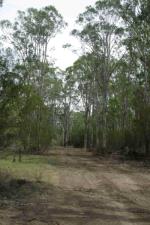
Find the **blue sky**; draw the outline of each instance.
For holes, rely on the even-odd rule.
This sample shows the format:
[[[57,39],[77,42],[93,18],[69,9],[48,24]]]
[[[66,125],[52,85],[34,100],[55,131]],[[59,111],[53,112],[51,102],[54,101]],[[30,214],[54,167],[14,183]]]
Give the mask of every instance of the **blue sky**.
[[[49,50],[49,55],[56,59],[56,65],[63,69],[67,67],[72,65],[72,63],[76,60],[78,56],[71,51],[71,49],[66,49],[62,48],[63,45],[67,43],[71,43],[75,50],[76,49],[80,49],[80,44],[77,39],[71,36],[70,33],[72,29],[74,29],[75,25],[75,21],[79,13],[83,12],[86,6],[95,4],[95,0],[4,0],[3,8],[0,9],[0,19],[8,19],[12,21],[16,16],[17,14],[17,10],[25,10],[30,7],[40,8],[45,6],[48,5],[54,5],[64,18],[64,20],[68,23],[68,27],[60,34],[58,34],[56,38],[51,41],[51,47],[53,47],[54,45],[55,50]]]

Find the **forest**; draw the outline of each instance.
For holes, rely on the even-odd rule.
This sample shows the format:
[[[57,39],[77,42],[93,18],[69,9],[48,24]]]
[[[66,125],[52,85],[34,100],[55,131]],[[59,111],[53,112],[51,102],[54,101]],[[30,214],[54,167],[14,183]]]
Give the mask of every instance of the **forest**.
[[[76,28],[70,32],[80,40],[82,44],[82,54],[74,63],[63,72],[60,68],[56,68],[54,63],[49,59],[48,50],[49,43],[57,34],[61,30],[65,29],[66,23],[55,7],[48,6],[39,10],[34,8],[30,8],[25,12],[19,11],[15,21],[12,23],[7,20],[1,20],[1,29],[2,33],[1,37],[3,42],[9,41],[12,47],[1,48],[0,73],[0,92],[1,97],[0,104],[0,136],[1,148],[11,147],[19,151],[34,152],[43,151],[50,146],[57,145],[83,147],[86,149],[95,149],[98,153],[103,154],[119,150],[122,152],[137,152],[143,154],[149,155],[150,151],[150,78],[149,74],[150,68],[149,60],[150,54],[150,22],[149,14],[150,4],[148,0],[142,1],[137,0],[131,1],[118,1],[120,0],[108,1],[98,1],[92,6],[87,7],[85,11],[79,15],[76,21]],[[68,43],[63,47],[70,47]]]
[[[87,6],[76,18],[75,25],[70,31],[70,36],[75,38],[81,45],[77,60],[65,70],[56,66],[50,47],[51,42],[66,29],[67,23],[56,7],[50,4],[41,8],[32,7],[24,11],[18,10],[15,20],[0,19],[0,225],[29,225],[82,225],[128,225],[137,224],[142,225],[150,223],[150,181],[149,177],[150,171],[150,131],[150,0],[98,0],[92,5]],[[68,39],[62,48],[71,50],[74,48]],[[6,1],[0,1],[0,10],[4,8]]]

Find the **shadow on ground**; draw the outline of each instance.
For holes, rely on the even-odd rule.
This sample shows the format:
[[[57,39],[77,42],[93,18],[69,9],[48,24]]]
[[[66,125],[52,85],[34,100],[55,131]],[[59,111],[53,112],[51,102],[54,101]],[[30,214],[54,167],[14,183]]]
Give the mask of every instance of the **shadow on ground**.
[[[50,167],[50,174],[57,169],[56,175],[59,183],[33,182],[27,180],[15,179],[9,176],[4,179],[0,179],[0,205],[0,225],[45,225],[43,224],[52,225],[106,225],[135,224],[139,225],[150,224],[150,210],[145,208],[138,204],[137,200],[133,197],[131,192],[125,192],[126,190],[120,190],[116,183],[112,182],[109,176],[112,168],[112,176],[120,175],[120,171],[112,167],[113,164],[105,165],[103,161],[100,163],[95,163],[98,161],[94,157],[90,158],[90,156],[85,154],[85,156],[76,152],[75,155],[66,152],[58,155],[54,153],[50,156],[50,164],[53,160],[54,167]],[[95,189],[95,183],[90,183],[99,178],[97,187]],[[79,168],[85,170],[84,173],[80,173]],[[84,186],[82,183],[84,180]],[[68,169],[69,173],[66,172]]]
[[[17,204],[13,205],[13,210],[9,206],[4,208],[3,211],[4,215],[6,212],[10,215],[8,224],[18,224],[22,225],[29,224],[47,224],[51,225],[56,224],[91,224],[98,224],[95,222],[99,220],[99,224],[121,224],[119,222],[130,222],[136,224],[150,223],[150,210],[142,209],[132,204],[133,205],[127,208],[116,207],[110,206],[108,202],[105,201],[105,197],[107,198],[107,196],[102,196],[98,199],[96,197],[94,191],[74,190],[65,190],[51,185],[41,184],[42,186],[47,187],[42,190],[42,187],[37,195],[31,196],[26,197],[23,202],[22,199],[18,199]],[[129,212],[136,218],[131,218],[121,214]],[[119,195],[119,199],[122,201],[124,200],[124,196]],[[128,205],[130,206],[131,202],[129,200]],[[0,206],[0,213],[2,209]],[[15,208],[15,213],[13,213],[14,211]]]

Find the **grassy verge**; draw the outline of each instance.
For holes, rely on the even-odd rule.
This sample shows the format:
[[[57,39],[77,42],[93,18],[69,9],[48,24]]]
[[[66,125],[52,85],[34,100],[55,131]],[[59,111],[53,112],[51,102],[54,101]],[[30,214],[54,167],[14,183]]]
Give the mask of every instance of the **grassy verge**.
[[[52,165],[54,164],[53,160],[50,160],[47,156],[31,155],[23,155],[23,159],[22,162],[17,162],[19,161],[13,162],[12,160],[12,156],[8,155],[5,159],[0,159],[0,172],[5,172],[9,174],[13,177],[19,179],[26,179],[30,181],[45,181],[44,179],[46,176],[46,181],[50,181],[51,177]]]
[[[15,201],[19,199],[19,201],[25,200],[32,198],[36,195],[39,196],[42,192],[43,188],[45,188],[51,184],[53,183],[53,179],[55,179],[55,168],[52,166],[55,164],[54,160],[53,160],[46,156],[32,155],[23,155],[22,160],[22,162],[17,162],[19,161],[13,162],[12,159],[12,155],[8,155],[4,157],[0,157],[0,204],[4,202],[5,200],[8,202],[11,200]]]

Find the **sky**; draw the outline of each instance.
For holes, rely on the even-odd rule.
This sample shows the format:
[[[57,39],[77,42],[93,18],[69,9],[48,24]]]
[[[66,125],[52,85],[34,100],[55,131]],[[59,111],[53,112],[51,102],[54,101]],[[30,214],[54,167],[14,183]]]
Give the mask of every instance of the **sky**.
[[[78,52],[74,53],[73,49],[75,50],[79,50],[80,48],[80,44],[78,40],[74,37],[71,36],[70,33],[75,27],[75,21],[80,13],[84,12],[86,6],[93,5],[95,2],[95,0],[4,0],[4,3],[2,8],[0,8],[0,20],[7,19],[11,20],[12,22],[17,15],[17,11],[19,10],[23,10],[23,11],[30,7],[41,8],[45,6],[52,5],[56,7],[56,8],[63,17],[64,19],[68,24],[67,28],[60,33],[52,40],[51,41],[51,47],[55,47],[53,49],[49,49],[48,55],[53,57],[54,58],[56,62],[55,64],[62,69],[64,69],[67,67],[71,66],[75,60],[79,57]],[[69,43],[74,47],[69,49],[64,49],[62,46],[67,43]]]

